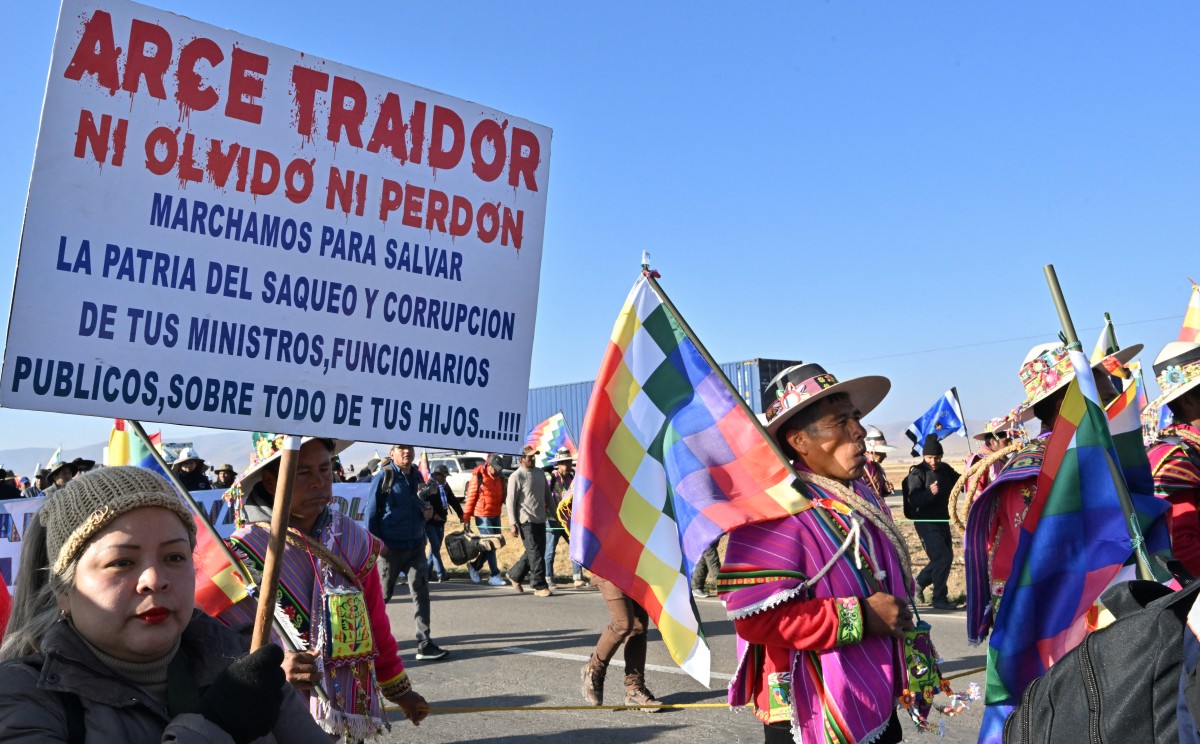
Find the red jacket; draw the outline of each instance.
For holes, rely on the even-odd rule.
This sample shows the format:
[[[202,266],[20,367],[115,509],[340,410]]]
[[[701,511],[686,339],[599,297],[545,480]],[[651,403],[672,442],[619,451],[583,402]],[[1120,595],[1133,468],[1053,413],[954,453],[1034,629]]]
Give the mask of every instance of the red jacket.
[[[504,496],[502,478],[491,475],[486,464],[482,464],[473,470],[466,489],[466,502],[463,512],[463,522],[468,522],[473,516],[488,517],[500,517],[503,506]]]

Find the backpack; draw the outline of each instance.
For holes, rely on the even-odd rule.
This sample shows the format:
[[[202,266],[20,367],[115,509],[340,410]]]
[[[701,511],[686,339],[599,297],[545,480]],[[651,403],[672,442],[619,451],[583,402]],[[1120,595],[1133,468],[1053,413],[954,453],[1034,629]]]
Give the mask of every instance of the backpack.
[[[1056,744],[1126,742],[1165,744],[1178,742],[1177,709],[1182,668],[1184,624],[1200,586],[1198,581],[1177,592],[1151,581],[1129,581],[1107,589],[1100,599],[1117,619],[1108,626],[1087,635],[1084,640],[1027,687],[1018,706],[1006,720],[1003,729],[1003,744]]]
[[[907,477],[902,480],[901,490],[902,494],[903,517],[910,520],[917,519],[917,509],[910,501],[910,497],[909,478],[914,475],[920,466],[920,464],[911,466]]]

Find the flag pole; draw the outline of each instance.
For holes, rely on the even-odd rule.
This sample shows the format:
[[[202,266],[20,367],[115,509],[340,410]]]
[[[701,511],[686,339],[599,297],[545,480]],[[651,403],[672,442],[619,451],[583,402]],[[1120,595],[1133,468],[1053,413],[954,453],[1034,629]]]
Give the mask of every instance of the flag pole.
[[[962,410],[961,401],[957,392],[956,386],[952,386],[951,391],[957,405],[959,413],[962,414],[962,428],[967,442],[969,454],[973,456],[973,449],[971,445],[971,437],[968,430],[966,417]]]
[[[1154,580],[1155,575],[1150,565],[1148,556],[1145,552],[1144,541],[1140,528],[1133,513],[1131,499],[1123,476],[1106,452],[1112,477],[1125,515],[1126,526],[1132,542],[1140,580]],[[1053,265],[1045,264],[1044,271],[1066,341],[1066,350],[1083,352]],[[1076,370],[1077,375],[1083,372]],[[1106,428],[1108,423],[1105,417]]]
[[[770,435],[745,400],[728,379],[658,283],[647,264],[643,264],[643,273],[652,289],[671,314],[705,361],[715,373],[726,389],[742,408],[758,431],[779,460],[786,468],[792,479],[792,486],[801,496],[805,503],[802,511],[811,507],[811,502],[799,476],[789,459],[785,456],[774,437]]]
[[[274,616],[275,603],[282,566],[282,559],[286,546],[286,539],[301,437],[288,435],[284,439],[278,478],[271,510],[272,517],[270,534],[265,559],[252,638],[251,651],[255,651],[270,641],[270,629]]]
[[[157,464],[199,520],[202,525],[221,549],[231,567],[238,575],[243,585],[249,588],[256,586],[244,565],[234,554],[224,539],[217,531],[210,521],[207,515],[191,495],[165,460],[146,432],[140,421],[131,419],[126,419],[137,437],[151,453]],[[288,651],[295,652],[299,650],[288,635],[282,631],[277,634]],[[314,691],[323,702],[329,701],[320,683],[314,682]],[[272,620],[276,625],[279,621],[272,615]],[[270,595],[274,597],[274,589]]]
[[[563,416],[563,424],[569,438],[576,448],[578,448],[578,440],[575,436],[565,416],[565,413],[560,409],[558,413]]]

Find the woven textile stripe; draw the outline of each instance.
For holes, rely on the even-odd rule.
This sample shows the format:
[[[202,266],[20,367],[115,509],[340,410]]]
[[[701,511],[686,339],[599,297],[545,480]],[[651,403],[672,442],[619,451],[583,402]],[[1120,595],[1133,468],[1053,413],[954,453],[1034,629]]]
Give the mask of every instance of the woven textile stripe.
[[[1071,352],[1074,369],[1081,371],[1069,386],[1047,446],[1035,496],[1025,516],[1011,574],[1000,603],[989,646],[984,720],[979,742],[1000,742],[1004,720],[1028,685],[1081,641],[1086,632],[1086,612],[1135,550],[1125,521],[1133,506],[1105,413],[1100,407],[1090,368],[1081,351]],[[1137,505],[1155,517],[1153,504]]]
[[[649,611],[676,663],[706,686],[709,678],[709,654],[690,593],[689,576],[702,551],[724,532],[741,525],[780,517],[803,510],[806,501],[790,485],[791,477],[741,405],[731,395],[654,292],[645,277],[638,278],[619,316],[596,382],[581,435],[571,546],[572,558],[617,586]]]
[[[558,412],[540,423],[531,431],[526,441],[526,445],[534,447],[539,453],[537,460],[537,467],[543,468],[548,467],[552,464],[558,449],[566,447],[572,456],[577,455],[577,449],[569,434],[565,418],[562,413]]]

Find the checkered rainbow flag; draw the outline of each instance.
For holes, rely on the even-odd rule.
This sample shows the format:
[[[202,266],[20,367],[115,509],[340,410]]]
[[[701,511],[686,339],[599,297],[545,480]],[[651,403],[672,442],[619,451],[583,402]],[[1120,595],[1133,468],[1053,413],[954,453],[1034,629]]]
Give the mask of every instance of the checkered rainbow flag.
[[[540,468],[548,467],[554,460],[558,449],[565,447],[573,457],[577,454],[576,445],[570,436],[565,417],[561,411],[551,416],[534,427],[527,438],[526,445],[534,447],[539,453],[536,465]]]
[[[617,320],[593,390],[581,434],[571,529],[571,558],[611,582],[646,609],[660,631],[671,656],[681,668],[707,687],[710,677],[710,654],[690,591],[689,576],[701,553],[723,533],[739,526],[799,513],[809,502],[791,486],[792,474],[763,436],[744,404],[736,399],[685,332],[683,323],[671,312],[645,274],[635,284]]]

